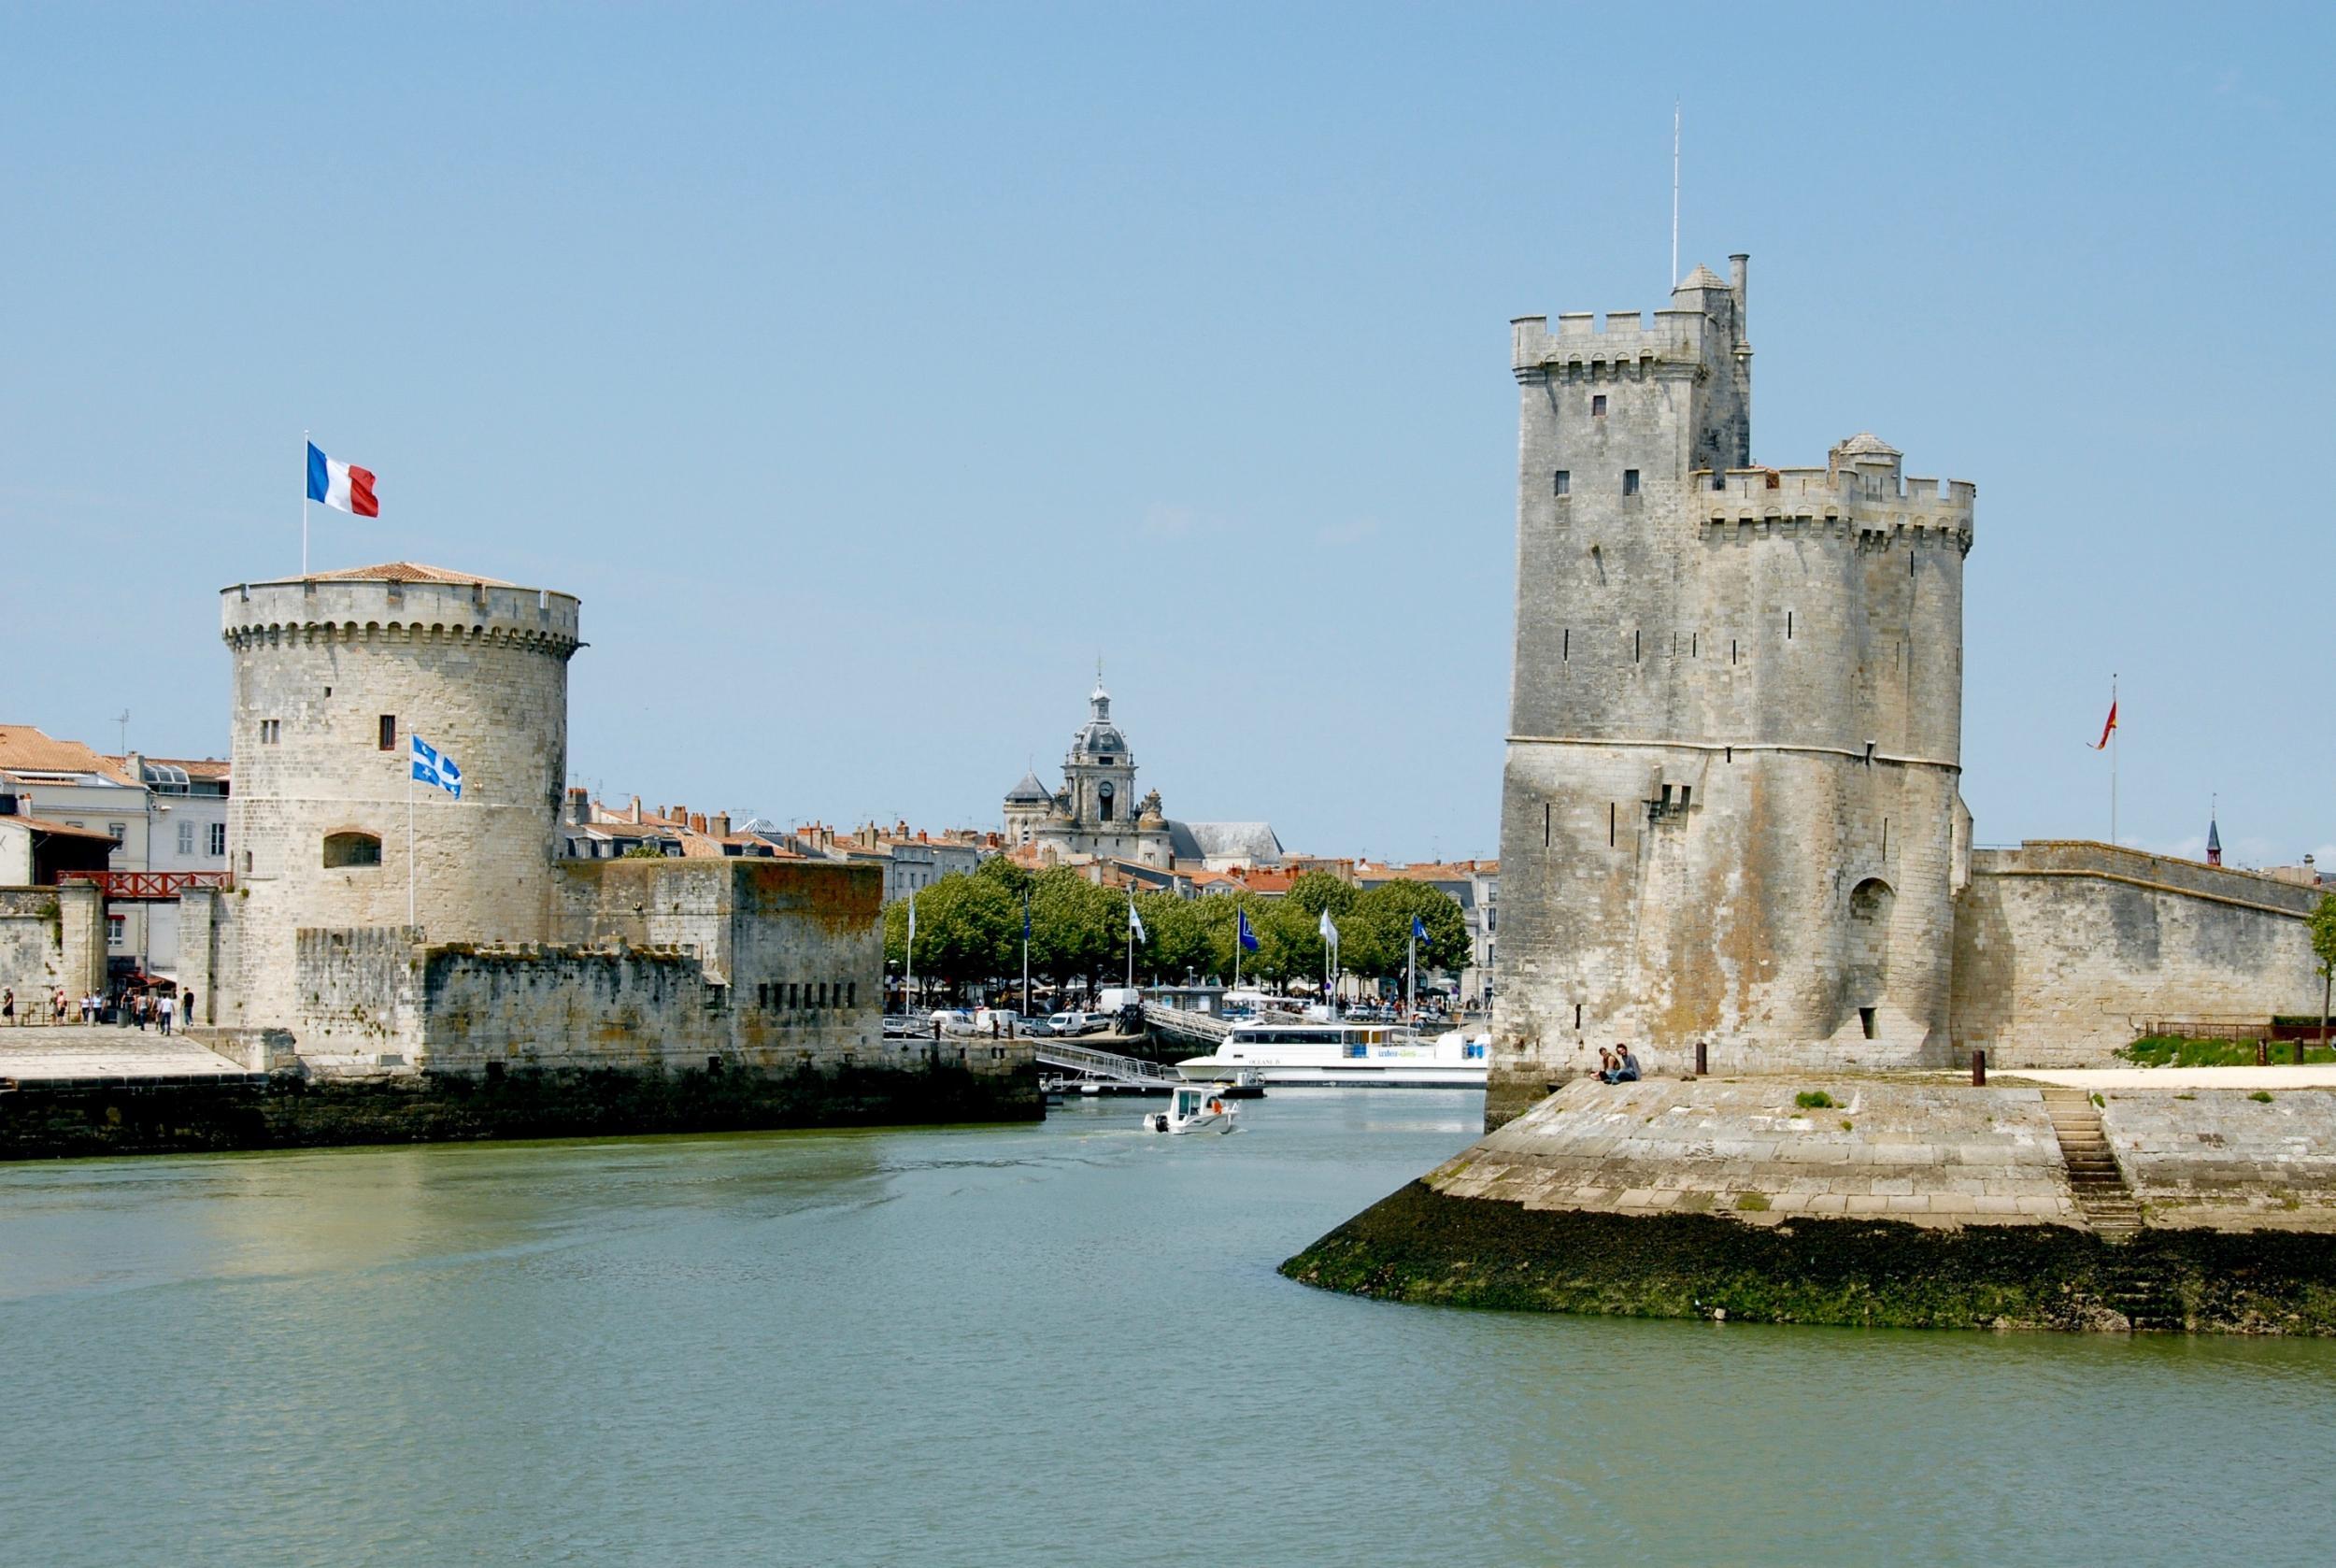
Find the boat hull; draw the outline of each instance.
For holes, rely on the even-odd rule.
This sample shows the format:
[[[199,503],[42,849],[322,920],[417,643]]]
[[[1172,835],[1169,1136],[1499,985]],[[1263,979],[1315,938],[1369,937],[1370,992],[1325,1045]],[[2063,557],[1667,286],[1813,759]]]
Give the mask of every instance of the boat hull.
[[[1220,1080],[1235,1071],[1255,1072],[1268,1087],[1481,1089],[1487,1087],[1487,1067],[1480,1063],[1357,1060],[1318,1063],[1275,1064],[1250,1058],[1228,1062],[1211,1056],[1178,1062],[1177,1072],[1189,1081],[1203,1082]]]

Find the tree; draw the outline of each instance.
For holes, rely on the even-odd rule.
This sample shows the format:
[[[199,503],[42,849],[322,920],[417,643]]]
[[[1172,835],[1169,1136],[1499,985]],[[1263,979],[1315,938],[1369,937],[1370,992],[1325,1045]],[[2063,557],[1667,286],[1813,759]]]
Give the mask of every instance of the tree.
[[[993,879],[956,872],[887,907],[885,922],[886,962],[905,968],[913,961],[915,972],[943,983],[952,993],[968,982],[989,980],[1019,964],[1020,905]],[[907,947],[908,909],[912,902],[916,914],[916,947],[912,955]]]
[[[2331,986],[2336,984],[2336,892],[2323,895],[2310,917],[2310,939],[2314,953],[2319,959],[2324,979],[2323,1011],[2320,1032],[2320,1046],[2324,1049],[2328,1047],[2329,1002]]]
[[[1428,934],[1419,944],[1417,961],[1420,973],[1465,969],[1473,951],[1464,914],[1457,900],[1432,884],[1409,879],[1389,879],[1360,893],[1342,925],[1342,964],[1348,970],[1375,978],[1402,979],[1408,961],[1413,919],[1417,918]]]

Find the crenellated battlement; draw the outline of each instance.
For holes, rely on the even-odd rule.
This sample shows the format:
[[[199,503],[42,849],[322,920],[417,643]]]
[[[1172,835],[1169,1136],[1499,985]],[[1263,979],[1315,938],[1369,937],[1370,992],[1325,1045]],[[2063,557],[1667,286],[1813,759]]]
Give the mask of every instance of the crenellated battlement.
[[[237,651],[269,644],[387,640],[408,644],[439,639],[530,647],[563,660],[580,647],[580,602],[568,594],[482,581],[308,578],[239,584],[221,591],[222,638]]]
[[[1652,322],[1640,311],[1560,314],[1556,333],[1549,332],[1547,317],[1528,317],[1512,320],[1512,368],[1519,377],[1559,366],[1642,363],[1702,363],[1732,347],[1727,335],[1705,312],[1692,309],[1666,308],[1652,311]]]
[[[1689,504],[1700,523],[1708,528],[1754,524],[1792,529],[1830,526],[1839,533],[1906,535],[1918,543],[1931,537],[1957,540],[1966,551],[1972,541],[1976,486],[1965,481],[1907,477],[1900,484],[1848,469],[1817,468],[1699,470],[1690,476]]]

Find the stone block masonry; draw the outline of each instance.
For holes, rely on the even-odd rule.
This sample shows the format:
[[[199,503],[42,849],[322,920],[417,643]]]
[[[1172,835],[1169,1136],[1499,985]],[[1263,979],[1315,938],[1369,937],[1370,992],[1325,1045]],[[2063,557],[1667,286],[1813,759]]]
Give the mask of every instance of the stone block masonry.
[[[2102,844],[2056,841],[1973,853],[1971,878],[1956,900],[1953,1027],[1957,1054],[1983,1048],[1997,1066],[2049,1067],[2107,1064],[2112,1052],[2132,1041],[2139,1024],[2155,1018],[2317,1013],[2323,991],[2309,941],[2308,916],[2318,892],[2256,875]]]
[[[1838,1075],[1607,1084],[1580,1079],[1288,1261],[1286,1275],[1329,1288],[1415,1301],[1497,1307],[1842,1324],[2128,1330],[2146,1305],[2150,1327],[2336,1334],[2336,1092],[2280,1092],[2269,1105],[2230,1091],[2113,1091],[2101,1118],[2148,1219],[2139,1235],[2112,1238],[2093,1229],[2072,1195],[2061,1147],[2035,1088],[1972,1089],[1944,1079]],[[1820,1092],[1838,1105],[1802,1105]]]
[[[0,888],[0,985],[14,990],[20,1024],[29,1020],[37,1003],[44,1019],[53,990],[63,986],[76,1009],[82,994],[104,991],[106,977],[106,939],[103,901],[96,889],[86,886]]]

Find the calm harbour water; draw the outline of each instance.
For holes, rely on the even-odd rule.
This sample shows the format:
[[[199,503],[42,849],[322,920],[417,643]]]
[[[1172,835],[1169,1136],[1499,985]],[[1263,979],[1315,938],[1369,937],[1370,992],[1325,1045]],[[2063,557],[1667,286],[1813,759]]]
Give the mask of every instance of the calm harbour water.
[[[0,1427],[0,1563],[1060,1563],[2324,1562],[2336,1554],[2328,1470],[2336,1427],[2336,1344],[1891,1333],[1568,1319],[1403,1307],[1309,1291],[1273,1274],[1281,1257],[1471,1141],[1482,1102],[1470,1093],[1293,1092],[1249,1105],[1233,1137],[1165,1139],[1134,1132],[1137,1102],[1073,1105],[1042,1126],[381,1149],[0,1166],[0,1329],[7,1419]]]

